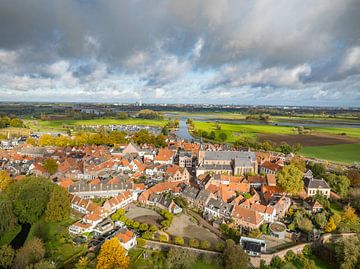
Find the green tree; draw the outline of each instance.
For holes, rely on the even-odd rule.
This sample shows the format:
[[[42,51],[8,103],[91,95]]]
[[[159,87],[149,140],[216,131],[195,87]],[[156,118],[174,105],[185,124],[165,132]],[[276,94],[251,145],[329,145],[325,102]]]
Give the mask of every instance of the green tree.
[[[68,192],[62,188],[58,186],[55,186],[50,196],[50,198],[46,208],[45,215],[45,220],[48,222],[60,222],[67,219],[69,217],[70,213],[70,201],[68,196]]]
[[[303,177],[303,173],[295,166],[291,165],[287,165],[279,172],[277,182],[280,187],[286,192],[295,195],[302,191],[304,187],[304,183],[302,177]]]
[[[219,137],[220,141],[225,142],[227,138],[227,134],[223,132],[222,131],[219,135]]]
[[[8,268],[12,265],[15,255],[15,250],[9,245],[2,245],[4,246],[0,246],[0,267]]]
[[[142,238],[137,238],[137,246],[141,248],[146,246],[146,240]]]
[[[316,224],[320,227],[318,228],[324,228],[327,223],[327,213],[325,212],[320,212],[322,213],[317,213],[315,216],[315,220]]]
[[[327,182],[334,191],[338,194],[343,197],[346,197],[349,191],[350,183],[350,181],[347,177],[343,175],[335,175],[337,174],[329,173],[331,174],[327,174],[325,178]]]
[[[233,240],[229,239],[226,241],[226,245],[223,254],[224,265],[225,269],[241,269],[248,268],[248,257],[247,255],[240,246],[236,244]]]
[[[211,245],[211,243],[207,240],[203,240],[205,241],[201,241],[200,244],[200,248],[205,249],[210,249]]]
[[[197,239],[190,239],[189,242],[189,246],[194,248],[198,248],[200,243],[199,242]]]
[[[48,159],[47,159],[42,163],[42,167],[46,170],[45,171],[51,175],[57,172],[58,168],[58,164],[57,163],[54,159],[50,158]]]
[[[56,267],[56,265],[52,262],[46,260],[42,260],[32,265],[29,266],[28,265],[26,269],[55,269]]]
[[[358,268],[358,267],[360,263],[360,240],[359,235],[355,236],[347,237],[341,239],[336,243],[335,250],[337,260],[340,266],[340,269],[347,269]]]
[[[16,217],[13,212],[13,207],[11,201],[5,197],[5,195],[0,194],[0,236],[2,235],[1,234],[7,231],[9,231],[15,228],[17,221]]]
[[[151,225],[149,229],[151,233],[152,232],[156,232],[158,230],[156,226],[155,225]]]
[[[312,161],[309,165],[309,167],[312,172],[314,177],[316,178],[320,178],[324,176],[326,172],[326,169],[324,165],[320,163],[314,163]]]
[[[181,236],[176,236],[174,239],[174,243],[178,245],[184,245],[184,238],[180,237]]]
[[[171,248],[168,253],[167,256],[167,263],[166,261],[167,268],[172,269],[190,269],[191,267],[194,263],[196,259],[196,257],[193,252],[187,251],[189,250],[183,249]]]
[[[147,231],[149,229],[149,225],[144,223],[142,223],[141,225],[140,223],[139,230],[142,231]]]
[[[18,218],[19,222],[24,223],[26,222],[31,224],[35,223],[44,212],[49,201],[50,195],[53,190],[55,185],[49,180],[45,178],[31,176],[12,184],[7,188],[5,192],[6,196],[10,199],[13,205],[13,211]]]

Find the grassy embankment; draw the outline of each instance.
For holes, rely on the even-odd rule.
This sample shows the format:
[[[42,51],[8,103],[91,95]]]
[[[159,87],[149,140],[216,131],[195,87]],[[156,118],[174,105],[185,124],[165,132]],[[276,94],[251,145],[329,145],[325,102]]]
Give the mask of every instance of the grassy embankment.
[[[167,120],[151,120],[134,118],[124,119],[100,118],[102,119],[80,120],[25,120],[25,125],[34,131],[65,131],[68,127],[73,128],[82,126],[101,125],[141,125],[158,127],[162,127],[166,124]]]
[[[305,147],[299,152],[304,156],[333,161],[342,163],[351,164],[355,162],[360,162],[360,144],[338,144],[340,145],[319,146],[309,147]]]

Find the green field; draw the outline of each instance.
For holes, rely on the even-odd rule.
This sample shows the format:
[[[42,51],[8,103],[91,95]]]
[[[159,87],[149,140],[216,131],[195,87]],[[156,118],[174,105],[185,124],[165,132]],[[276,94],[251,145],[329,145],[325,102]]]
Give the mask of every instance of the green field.
[[[330,127],[314,127],[310,129],[320,133],[324,133],[333,135],[346,134],[346,136],[360,138],[360,128],[348,128]]]
[[[309,147],[305,147],[299,152],[304,156],[327,160],[344,163],[350,164],[354,162],[360,162],[360,144],[340,144],[342,145],[320,146]]]
[[[162,127],[166,124],[167,120],[151,120],[134,118],[124,119],[100,118],[102,119],[80,120],[24,120],[26,126],[35,131],[64,131],[68,127],[75,127],[95,125],[142,125],[158,127]]]
[[[220,123],[221,130],[216,130],[216,123],[212,122],[206,122],[194,121],[194,125],[196,130],[200,130],[209,132],[214,131],[217,137],[221,132],[227,134],[227,138],[226,142],[233,142],[237,140],[241,137],[255,137],[257,133],[272,134],[296,134],[293,127],[276,126],[268,125],[270,126],[264,125],[258,125],[252,124],[244,125],[246,124],[228,123]]]

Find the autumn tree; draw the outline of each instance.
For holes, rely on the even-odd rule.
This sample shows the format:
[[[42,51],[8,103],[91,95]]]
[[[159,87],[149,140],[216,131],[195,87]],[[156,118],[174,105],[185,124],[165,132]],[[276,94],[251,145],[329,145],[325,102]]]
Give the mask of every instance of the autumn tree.
[[[306,164],[304,159],[303,158],[299,156],[296,156],[291,159],[290,164],[296,166],[300,171],[305,172],[306,168]]]
[[[0,191],[2,191],[6,189],[12,182],[12,180],[8,172],[4,171],[5,170],[0,170]]]
[[[327,175],[326,176],[325,178],[327,182],[334,191],[341,196],[345,197],[348,194],[350,185],[350,181],[346,176],[342,175],[338,175],[331,173]]]
[[[15,252],[13,248],[9,245],[4,245],[0,247],[0,267],[9,268],[12,264],[13,260],[15,256]]]
[[[357,236],[353,236],[340,239],[336,244],[335,249],[336,257],[341,269],[344,269],[359,268],[358,266],[360,263],[360,239],[358,234]]]
[[[58,168],[58,164],[57,163],[54,159],[50,158],[48,159],[47,159],[42,163],[42,167],[46,170],[45,171],[51,175],[57,172]]]
[[[41,260],[44,256],[45,254],[45,250],[44,245],[41,239],[35,237],[29,241],[26,242],[24,246],[19,249],[16,254],[12,268],[17,269],[22,269],[27,267],[28,265],[36,263]]]
[[[45,211],[45,218],[46,222],[59,222],[64,220],[68,218],[70,213],[70,201],[68,196],[68,192],[64,189],[58,186],[55,186],[50,196],[50,198]]]
[[[297,167],[293,165],[290,165],[286,166],[279,172],[277,182],[280,187],[286,192],[295,195],[302,191],[304,187],[304,183],[302,179],[303,175],[302,171],[297,168]]]
[[[347,222],[354,222],[358,221],[358,217],[356,213],[354,208],[350,206],[346,206],[343,211],[341,217],[342,221]]]
[[[126,252],[124,248],[120,245],[119,240],[115,237],[113,238],[105,241],[100,250],[100,252],[98,256],[98,259],[96,268],[99,269],[113,269],[117,268],[121,269],[125,269],[129,268],[129,260],[127,256],[126,257]]]
[[[223,253],[224,261],[224,265],[225,269],[241,269],[248,268],[248,257],[246,253],[243,250],[240,245],[234,244],[236,243],[232,240],[230,239],[226,241],[226,245]]]
[[[333,217],[330,217],[329,221],[326,224],[324,228],[325,232],[329,233],[335,230],[337,229],[335,228],[337,228]]]
[[[325,212],[320,212],[322,213],[317,213],[315,216],[315,221],[317,225],[321,228],[325,228],[324,227],[327,223],[327,213]]]

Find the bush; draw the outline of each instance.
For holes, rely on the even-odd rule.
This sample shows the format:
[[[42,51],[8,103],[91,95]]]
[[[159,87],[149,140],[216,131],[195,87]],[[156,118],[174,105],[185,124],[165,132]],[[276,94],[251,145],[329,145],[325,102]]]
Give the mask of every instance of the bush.
[[[146,245],[146,240],[142,238],[137,238],[137,246],[142,248],[143,247]]]
[[[211,245],[211,243],[209,241],[205,240],[203,241],[201,241],[200,246],[200,248],[205,249],[210,249]]]
[[[142,223],[141,225],[140,223],[139,230],[142,231],[147,231],[149,229],[149,225],[144,223]]]
[[[158,230],[156,226],[155,225],[151,225],[149,230],[152,232],[156,232]]]
[[[162,234],[161,233],[158,237],[159,241],[162,242],[168,242],[168,237],[166,235]]]
[[[152,232],[148,232],[148,231],[144,233],[143,232],[142,236],[144,239],[149,240],[153,238],[153,233]]]
[[[166,228],[170,226],[171,224],[169,220],[163,220],[161,223],[162,226]]]
[[[219,251],[223,251],[225,247],[225,245],[223,243],[219,242],[218,242],[215,247],[217,251],[218,250]]]
[[[199,241],[196,239],[190,239],[189,244],[190,247],[198,248],[199,246]]]
[[[182,237],[176,236],[174,239],[174,243],[178,245],[184,245],[184,239]]]

